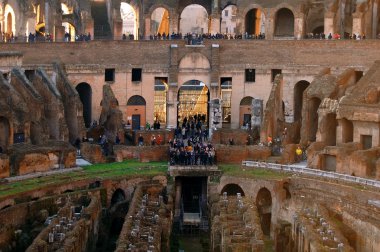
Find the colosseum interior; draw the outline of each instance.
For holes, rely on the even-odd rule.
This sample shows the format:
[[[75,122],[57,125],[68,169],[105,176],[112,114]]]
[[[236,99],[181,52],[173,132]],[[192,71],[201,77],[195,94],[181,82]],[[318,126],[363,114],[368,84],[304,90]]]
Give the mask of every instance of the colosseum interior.
[[[285,1],[233,0],[0,0],[0,252],[85,252],[136,251],[157,252],[228,252],[270,251],[283,252],[379,252],[380,245],[380,0],[289,0]]]

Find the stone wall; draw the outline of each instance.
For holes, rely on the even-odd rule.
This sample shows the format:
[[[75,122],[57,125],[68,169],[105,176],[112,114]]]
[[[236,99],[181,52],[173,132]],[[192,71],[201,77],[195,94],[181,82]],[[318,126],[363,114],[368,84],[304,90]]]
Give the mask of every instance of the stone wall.
[[[253,145],[248,146],[226,145],[215,145],[216,159],[218,164],[240,164],[244,160],[267,160],[267,158],[271,156],[271,152],[270,148],[263,146],[251,146]]]
[[[10,175],[10,171],[9,158],[8,156],[4,154],[0,154],[0,179],[3,178],[9,177]]]
[[[152,145],[151,142],[151,138],[153,134],[157,139],[158,134],[159,135],[162,137],[162,141],[161,145],[163,145],[167,144],[169,140],[173,140],[174,138],[174,132],[172,129],[171,131],[165,130],[139,130],[133,132],[134,142],[135,145],[138,145],[138,140],[140,133],[144,140],[144,145],[148,146]],[[153,125],[150,126],[153,127]]]
[[[219,144],[228,145],[229,143],[229,138],[233,139],[235,145],[246,145],[247,143],[249,133],[245,130],[239,130],[223,129],[219,129],[213,132],[211,143],[215,144]]]
[[[86,142],[81,144],[81,154],[85,160],[87,160],[91,163],[105,163],[106,161],[106,159],[102,152],[101,146],[98,144],[94,144]]]
[[[126,160],[136,159],[142,162],[161,161],[168,161],[169,146],[168,145],[158,146],[131,146],[119,145],[115,145],[114,148],[114,152],[116,157],[116,161],[119,162]]]

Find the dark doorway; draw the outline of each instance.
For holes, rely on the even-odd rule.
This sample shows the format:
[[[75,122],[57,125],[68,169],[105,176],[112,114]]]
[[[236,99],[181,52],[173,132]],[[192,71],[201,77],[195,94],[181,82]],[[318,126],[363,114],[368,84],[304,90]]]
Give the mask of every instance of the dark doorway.
[[[257,195],[256,200],[256,205],[258,209],[261,225],[262,230],[264,235],[270,236],[271,224],[271,215],[272,199],[270,191],[266,188],[265,187],[260,189]]]
[[[324,170],[329,171],[335,172],[336,170],[336,156],[330,155],[324,155]]]
[[[260,33],[261,17],[261,12],[260,10],[255,8],[256,9],[252,9],[246,14],[245,21],[245,32],[249,35],[257,35]]]
[[[276,13],[275,26],[275,36],[293,37],[294,35],[294,16],[291,10],[290,10],[286,8],[282,8]]]
[[[294,87],[294,121],[297,121],[301,119],[302,117],[303,100],[304,92],[310,84],[309,82],[303,80],[298,82],[297,82],[295,86]]]
[[[140,127],[141,117],[138,113],[138,115],[132,115],[132,129],[135,130],[140,130]]]
[[[230,196],[236,196],[238,192],[239,194],[240,192],[241,196],[245,196],[245,194],[241,187],[239,185],[235,184],[228,184],[224,186],[221,192],[223,194],[225,192],[227,192],[227,195]]]
[[[92,109],[92,90],[90,85],[86,83],[81,83],[76,86],[76,89],[79,95],[81,101],[83,105],[83,116],[86,129],[87,128],[89,128],[91,124],[92,120],[92,115],[91,117]]]
[[[361,135],[361,142],[363,146],[363,148],[364,150],[372,148],[372,135]]]
[[[9,144],[10,130],[10,125],[8,119],[4,117],[0,117],[0,147],[4,150],[2,151],[6,150]]]
[[[318,128],[318,109],[320,105],[321,101],[320,99],[315,97],[310,100],[309,111],[308,116],[309,114],[309,129],[308,140],[312,142],[315,142],[316,140],[316,135]]]
[[[112,206],[117,203],[121,202],[125,200],[125,194],[123,190],[119,188],[119,189],[116,190],[113,194],[111,200],[111,206]]]

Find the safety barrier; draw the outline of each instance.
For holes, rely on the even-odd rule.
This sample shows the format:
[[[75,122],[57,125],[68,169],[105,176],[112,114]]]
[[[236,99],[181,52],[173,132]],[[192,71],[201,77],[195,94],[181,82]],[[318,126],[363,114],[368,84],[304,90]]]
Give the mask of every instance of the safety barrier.
[[[243,166],[252,167],[271,169],[281,171],[292,172],[297,173],[301,173],[309,175],[327,178],[334,179],[342,180],[348,182],[357,183],[362,185],[366,185],[375,187],[380,188],[380,181],[376,180],[369,179],[333,172],[325,171],[292,165],[285,165],[272,163],[252,161],[243,161],[242,164]]]

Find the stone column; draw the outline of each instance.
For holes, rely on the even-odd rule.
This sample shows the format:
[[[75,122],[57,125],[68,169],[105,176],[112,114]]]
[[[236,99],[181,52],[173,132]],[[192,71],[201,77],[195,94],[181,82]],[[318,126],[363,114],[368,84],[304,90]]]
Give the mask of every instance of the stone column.
[[[297,40],[303,39],[305,34],[305,17],[303,13],[299,14],[301,15],[295,17],[294,22],[294,35]]]
[[[170,47],[170,57],[169,80],[169,88],[168,92],[167,109],[167,128],[176,128],[177,124],[177,110],[178,100],[177,102],[178,94],[178,45],[173,43]]]
[[[123,31],[123,23],[122,19],[114,19],[113,24],[113,39],[116,40],[120,40],[122,39]]]
[[[338,121],[338,125],[336,129],[336,145],[343,143],[343,124],[342,120],[336,120]]]
[[[220,33],[220,28],[221,30],[220,23],[220,15],[216,13],[210,16],[210,21],[211,23],[209,33],[213,34]]]
[[[358,35],[363,33],[364,19],[364,14],[361,12],[355,12],[353,15],[353,22],[352,33]]]
[[[169,19],[169,30],[170,34],[175,33],[179,33],[179,27],[180,19],[178,14],[170,14]]]
[[[182,181],[178,178],[176,178],[175,181],[175,210],[174,217],[178,217],[180,216],[181,208],[181,203],[182,185]]]
[[[341,0],[340,4],[339,13],[340,13],[339,18],[339,33],[342,39],[344,38],[345,26],[345,9],[346,5],[345,0]]]
[[[56,25],[54,31],[55,29],[54,40],[56,42],[60,42],[64,41],[65,29],[65,27],[63,26]]]
[[[145,30],[144,37],[145,35],[144,39],[148,39],[151,34],[151,20],[150,16],[146,16],[148,17],[145,17]]]
[[[335,26],[334,21],[335,13],[330,11],[325,13],[324,22],[324,32],[327,38],[330,33],[333,34],[334,34],[335,31],[334,26]]]
[[[268,17],[265,20],[265,33],[266,31],[265,38],[268,39],[273,39],[274,37],[274,29],[275,31],[274,22],[274,15],[270,9],[264,9],[263,12],[264,12],[266,17]]]
[[[378,2],[376,1],[375,0],[373,4],[372,21],[372,38],[375,39],[377,38],[378,19]]]

